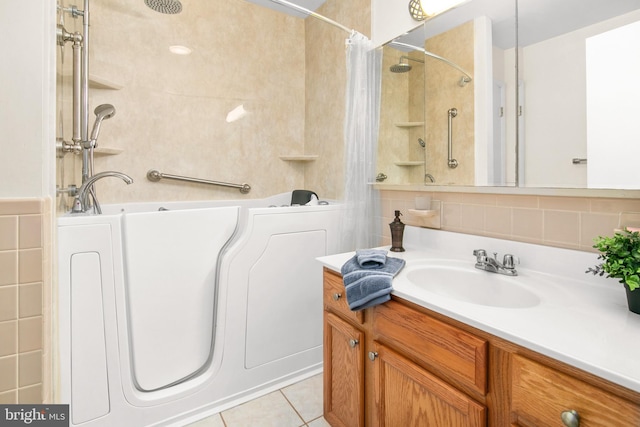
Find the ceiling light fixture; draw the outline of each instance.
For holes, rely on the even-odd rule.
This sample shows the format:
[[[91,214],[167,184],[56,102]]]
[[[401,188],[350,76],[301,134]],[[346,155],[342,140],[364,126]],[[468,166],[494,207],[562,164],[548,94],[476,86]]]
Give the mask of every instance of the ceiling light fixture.
[[[408,7],[412,18],[417,21],[421,21],[434,16],[454,7],[469,0],[410,0]]]

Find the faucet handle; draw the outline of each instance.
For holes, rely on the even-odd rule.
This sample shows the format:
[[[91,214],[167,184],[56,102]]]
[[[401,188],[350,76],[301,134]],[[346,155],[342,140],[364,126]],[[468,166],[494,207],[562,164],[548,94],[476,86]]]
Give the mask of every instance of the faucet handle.
[[[473,255],[477,257],[477,261],[479,262],[483,262],[487,260],[486,259],[487,255],[486,250],[482,249],[476,249],[473,251]]]
[[[505,254],[503,258],[503,264],[505,268],[513,269],[515,266],[520,264],[520,262],[519,258],[511,254]]]

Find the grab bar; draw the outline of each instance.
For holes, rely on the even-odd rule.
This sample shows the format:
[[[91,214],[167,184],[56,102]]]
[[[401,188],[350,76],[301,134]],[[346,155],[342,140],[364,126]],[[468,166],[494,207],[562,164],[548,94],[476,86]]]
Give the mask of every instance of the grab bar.
[[[197,178],[187,177],[182,176],[163,173],[156,170],[149,170],[147,173],[147,179],[153,182],[157,182],[164,178],[169,179],[199,183],[222,186],[236,188],[238,188],[242,194],[246,194],[250,192],[251,186],[245,183],[241,184],[237,184],[215,181]]]
[[[452,119],[457,116],[458,112],[456,108],[452,108],[448,110],[448,168],[457,168],[458,164],[457,160],[452,158]]]

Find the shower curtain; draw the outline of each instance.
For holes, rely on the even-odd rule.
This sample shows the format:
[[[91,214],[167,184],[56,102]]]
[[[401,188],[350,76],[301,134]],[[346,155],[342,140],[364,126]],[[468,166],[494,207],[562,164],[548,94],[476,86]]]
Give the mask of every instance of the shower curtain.
[[[345,185],[344,192],[345,212],[341,225],[343,250],[348,251],[367,248],[380,245],[381,228],[379,193],[372,187],[375,180],[381,82],[381,68],[382,54],[366,36],[354,31],[347,41],[347,81],[345,126],[344,130],[345,156]]]

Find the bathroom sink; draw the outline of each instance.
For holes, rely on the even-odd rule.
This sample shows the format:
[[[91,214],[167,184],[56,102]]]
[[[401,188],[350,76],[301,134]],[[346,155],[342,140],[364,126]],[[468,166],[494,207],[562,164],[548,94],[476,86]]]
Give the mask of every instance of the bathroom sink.
[[[506,308],[526,308],[535,306],[540,303],[539,297],[519,283],[524,278],[507,276],[488,272],[474,268],[473,264],[467,265],[461,262],[441,260],[443,261],[423,262],[415,263],[406,273],[407,280],[417,287],[448,298],[479,305]]]

